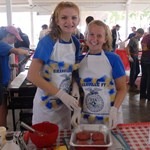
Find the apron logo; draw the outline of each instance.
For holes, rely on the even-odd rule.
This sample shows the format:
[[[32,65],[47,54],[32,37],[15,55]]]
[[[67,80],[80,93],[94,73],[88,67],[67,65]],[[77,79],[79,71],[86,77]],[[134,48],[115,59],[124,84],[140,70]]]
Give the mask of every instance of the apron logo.
[[[100,89],[99,88],[96,88],[92,89],[86,89],[90,91],[90,93],[88,93],[85,99],[86,99],[86,105],[89,110],[94,113],[94,112],[98,112],[102,110],[104,106],[104,102],[102,98],[98,93],[99,90],[100,92]]]
[[[65,79],[64,78],[60,84],[60,89],[62,89],[68,93],[70,90],[71,77],[71,73],[70,75],[64,74],[59,76],[66,78]]]

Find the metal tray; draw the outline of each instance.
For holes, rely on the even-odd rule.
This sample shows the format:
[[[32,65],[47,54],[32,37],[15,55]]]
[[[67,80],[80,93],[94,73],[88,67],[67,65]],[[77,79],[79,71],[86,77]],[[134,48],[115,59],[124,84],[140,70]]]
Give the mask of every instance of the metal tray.
[[[70,144],[71,146],[76,147],[110,147],[112,144],[111,132],[110,131],[107,127],[108,126],[106,126],[102,124],[82,124],[80,125],[76,128],[74,130],[71,135]],[[96,132],[100,132],[104,134],[104,140],[106,144],[102,145],[93,145],[91,141],[92,141],[91,139],[89,140],[87,146],[86,144],[82,145],[81,144],[77,144],[76,135],[78,132],[82,132],[80,131],[85,131]]]

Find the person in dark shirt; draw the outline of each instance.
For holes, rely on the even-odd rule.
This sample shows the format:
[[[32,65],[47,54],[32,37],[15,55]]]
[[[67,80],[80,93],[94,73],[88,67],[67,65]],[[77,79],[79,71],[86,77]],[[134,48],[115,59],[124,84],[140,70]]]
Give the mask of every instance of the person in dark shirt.
[[[136,35],[130,39],[130,40],[126,48],[130,64],[130,75],[129,79],[130,91],[133,92],[139,92],[138,88],[137,90],[137,85],[135,84],[136,78],[137,80],[138,75],[140,72],[139,61],[138,57],[139,49],[139,41],[142,36],[143,36],[144,32],[145,31],[141,28],[140,28],[136,31]]]
[[[15,48],[21,48],[28,51],[29,52],[30,43],[28,35],[22,32],[23,31],[19,28],[17,28],[19,32],[19,34],[22,39],[22,41],[17,40],[14,45]],[[18,66],[18,73],[25,71],[25,67],[26,63],[22,63],[24,64]],[[22,55],[19,55],[15,57],[18,57],[18,62],[19,62],[23,61],[26,57]]]
[[[80,48],[80,53],[84,52],[82,51],[85,44],[85,40],[84,35],[80,32],[78,28],[76,28],[75,32],[73,34],[79,41],[81,45]]]
[[[19,41],[18,39],[14,45],[15,49],[16,48],[22,47],[29,48],[30,44],[29,38],[27,34],[23,33],[21,29],[19,28],[17,28],[19,32],[19,34],[23,41]]]
[[[148,34],[144,36],[141,42],[142,49],[141,64],[142,75],[141,79],[140,88],[140,99],[148,99],[150,102],[150,26],[149,29]]]
[[[2,103],[2,101],[1,101],[3,97],[3,89],[2,76],[2,58],[0,56],[0,106]]]
[[[112,52],[115,52],[116,48],[118,48],[119,41],[120,42],[122,42],[121,38],[120,40],[120,35],[119,31],[120,29],[120,25],[117,24],[114,28],[115,29],[110,30],[112,31]]]
[[[123,42],[126,42],[131,39],[131,38],[135,36],[136,32],[136,27],[131,27],[132,31],[132,33],[130,33],[126,40]]]
[[[80,32],[78,28],[77,28],[75,32],[72,34],[79,40],[84,40],[84,35]]]

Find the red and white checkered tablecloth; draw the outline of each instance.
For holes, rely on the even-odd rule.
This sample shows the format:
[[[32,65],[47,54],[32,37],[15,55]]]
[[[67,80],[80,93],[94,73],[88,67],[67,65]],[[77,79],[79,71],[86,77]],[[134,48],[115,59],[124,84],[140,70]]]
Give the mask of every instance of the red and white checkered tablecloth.
[[[56,142],[55,146],[59,146],[64,145],[63,139],[65,138],[63,137],[70,137],[71,135],[71,130],[64,130],[60,131]]]
[[[59,134],[55,144],[54,143],[51,147],[47,148],[39,148],[41,149],[40,150],[50,150],[54,150],[56,147],[64,145],[64,141],[63,141],[65,137],[70,137],[71,135],[71,130],[61,130],[63,131],[59,131]],[[28,141],[28,145],[27,143],[28,150],[38,150],[36,146],[32,143],[31,139],[28,137],[29,138]],[[25,133],[28,134],[28,131]]]
[[[126,142],[129,146],[131,150],[150,150],[150,145],[148,143],[148,136],[150,128],[150,122],[147,122],[143,123],[138,123],[126,124],[122,124],[118,125],[118,129],[125,140]]]

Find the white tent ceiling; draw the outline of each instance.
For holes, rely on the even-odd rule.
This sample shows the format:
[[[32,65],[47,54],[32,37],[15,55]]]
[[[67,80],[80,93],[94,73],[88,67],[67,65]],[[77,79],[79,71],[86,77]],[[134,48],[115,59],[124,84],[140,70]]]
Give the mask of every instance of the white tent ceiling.
[[[126,37],[128,32],[127,30],[128,28],[128,15],[130,11],[142,11],[146,10],[149,11],[150,9],[150,0],[65,0],[66,1],[70,1],[74,2],[79,6],[80,10],[86,13],[86,11],[96,11],[94,12],[101,11],[125,11],[126,15],[127,16],[125,21],[126,27]],[[45,14],[50,15],[54,9],[57,4],[63,0],[0,0],[0,12],[7,12],[7,24],[12,24],[12,12],[31,12],[31,17],[30,16],[31,22],[31,45],[34,45],[34,32],[33,28],[34,28],[33,18],[33,14],[32,12],[37,12],[37,14]]]
[[[142,10],[140,11],[146,10],[150,10],[150,0],[72,0],[70,1],[74,2],[80,7],[81,11],[110,11],[125,11],[128,10],[126,9],[135,11]],[[32,11],[39,12],[47,13],[47,14],[51,13],[56,5],[56,4],[60,2],[60,0],[10,0],[12,4],[12,10],[13,12],[20,11],[30,11],[32,8]],[[0,12],[5,12],[6,10],[6,4],[8,0],[0,0]]]

